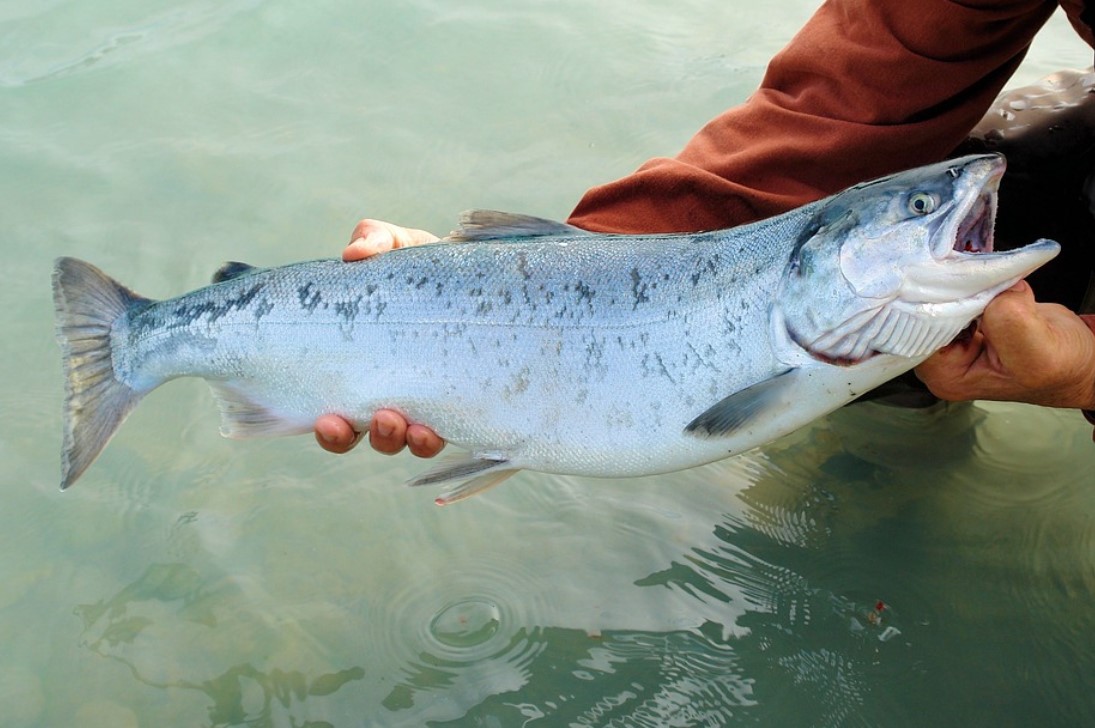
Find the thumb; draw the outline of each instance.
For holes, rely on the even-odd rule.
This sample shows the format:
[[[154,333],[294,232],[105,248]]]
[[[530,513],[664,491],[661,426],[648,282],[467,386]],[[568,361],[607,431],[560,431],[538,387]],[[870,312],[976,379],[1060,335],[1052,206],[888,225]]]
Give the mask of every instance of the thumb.
[[[1044,364],[1046,352],[1054,349],[1055,333],[1046,317],[1042,315],[1029,285],[1024,281],[1003,292],[990,302],[982,315],[981,328],[990,347],[990,355],[1003,370],[1018,375],[1028,371],[1036,371]]]
[[[359,260],[400,247],[394,227],[380,221],[364,220],[355,228],[353,240],[343,251],[343,260],[347,262]]]

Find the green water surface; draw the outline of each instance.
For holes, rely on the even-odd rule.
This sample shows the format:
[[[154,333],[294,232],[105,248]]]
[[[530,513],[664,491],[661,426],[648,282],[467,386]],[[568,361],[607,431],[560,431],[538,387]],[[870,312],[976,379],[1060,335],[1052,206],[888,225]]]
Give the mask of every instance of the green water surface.
[[[1079,414],[997,403],[909,412],[871,405],[848,409],[757,452],[685,473],[620,482],[524,474],[482,497],[442,510],[431,503],[436,493],[399,486],[423,465],[409,456],[328,455],[309,439],[231,442],[218,437],[216,408],[203,382],[177,381],[150,395],[75,489],[58,493],[62,385],[49,288],[51,261],[60,254],[86,258],[147,296],[171,296],[204,284],[224,259],[271,265],[338,253],[359,217],[376,217],[445,233],[461,210],[480,206],[562,219],[586,187],[625,174],[649,156],[673,154],[704,121],[750,94],[768,61],[818,3],[495,0],[372,2],[265,0],[0,0],[0,242],[3,252],[0,454],[0,726],[361,726],[1082,725],[1095,723],[1095,444]],[[1060,16],[1042,33],[1015,83],[1089,63],[1091,54]]]

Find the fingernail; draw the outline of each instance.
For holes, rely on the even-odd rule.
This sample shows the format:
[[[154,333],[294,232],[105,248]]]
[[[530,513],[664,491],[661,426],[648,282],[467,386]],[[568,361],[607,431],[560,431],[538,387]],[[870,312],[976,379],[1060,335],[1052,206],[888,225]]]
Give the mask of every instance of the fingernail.
[[[394,427],[390,423],[382,422],[377,424],[376,429],[376,433],[378,436],[386,438],[391,436],[394,431]]]

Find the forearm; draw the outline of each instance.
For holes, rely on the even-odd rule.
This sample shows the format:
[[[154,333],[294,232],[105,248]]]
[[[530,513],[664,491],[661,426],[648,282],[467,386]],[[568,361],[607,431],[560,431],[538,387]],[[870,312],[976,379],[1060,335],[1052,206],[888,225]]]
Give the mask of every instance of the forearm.
[[[745,103],[719,116],[702,129],[676,158],[651,160],[629,177],[589,190],[569,219],[579,227],[606,232],[659,232],[719,229],[775,215],[858,182],[945,157],[976,124],[1020,62],[1032,38],[1054,9],[1057,3],[1025,0],[985,8],[942,0],[857,2],[853,0],[828,1],[771,63],[759,90]]]

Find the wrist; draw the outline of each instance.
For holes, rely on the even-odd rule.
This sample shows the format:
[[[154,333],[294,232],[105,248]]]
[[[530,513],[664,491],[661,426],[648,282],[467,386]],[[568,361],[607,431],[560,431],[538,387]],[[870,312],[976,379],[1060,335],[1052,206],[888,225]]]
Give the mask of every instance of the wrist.
[[[1081,412],[1085,418],[1090,424],[1095,425],[1095,382],[1092,383],[1093,394],[1086,407],[1081,408]],[[1092,335],[1095,336],[1095,315],[1089,314],[1084,314],[1079,316],[1092,332]]]
[[[1093,375],[1091,385],[1091,396],[1086,406],[1082,408],[1085,416],[1091,424],[1095,424],[1095,396],[1095,375]],[[1095,336],[1095,314],[1085,314],[1080,316],[1081,320],[1086,324],[1091,331],[1094,338]],[[1092,362],[1093,369],[1095,369],[1095,362]]]

